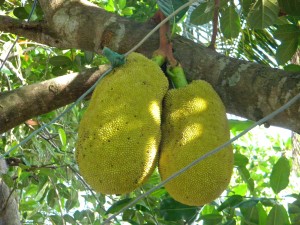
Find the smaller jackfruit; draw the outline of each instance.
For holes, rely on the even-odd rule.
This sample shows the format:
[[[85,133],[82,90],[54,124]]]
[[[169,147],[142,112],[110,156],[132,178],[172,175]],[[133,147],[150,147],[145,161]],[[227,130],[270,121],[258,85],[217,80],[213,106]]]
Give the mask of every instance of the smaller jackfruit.
[[[184,87],[177,89],[169,90],[165,97],[163,106],[162,137],[161,150],[159,160],[159,170],[162,180],[164,180],[206,153],[212,150],[230,139],[230,134],[227,121],[225,108],[221,100],[210,84],[204,81],[193,81],[192,83]],[[233,154],[232,147],[230,146],[207,158],[166,184],[165,188],[174,199],[186,205],[197,206],[206,204],[217,198],[226,188],[230,180],[233,167]]]
[[[129,193],[141,185],[153,171],[156,163],[161,135],[160,127],[161,119],[161,110],[162,100],[168,88],[168,82],[159,66],[139,53],[131,53],[127,58],[127,62],[122,66],[117,68],[103,79],[97,86],[87,109],[80,123],[76,148],[76,158],[79,168],[80,173],[86,181],[95,191],[107,194],[118,194]]]

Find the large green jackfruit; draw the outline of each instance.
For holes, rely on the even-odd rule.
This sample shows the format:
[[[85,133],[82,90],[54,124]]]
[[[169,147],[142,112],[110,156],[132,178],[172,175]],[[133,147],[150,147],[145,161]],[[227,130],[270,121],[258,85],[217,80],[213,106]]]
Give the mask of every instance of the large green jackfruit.
[[[160,157],[159,162],[159,171],[163,181],[164,180],[201,156],[229,140],[230,136],[225,108],[221,100],[210,84],[204,81],[193,81],[192,83],[179,89],[175,89],[168,91],[165,97],[163,108],[162,135],[162,140]],[[226,188],[230,180],[233,168],[233,154],[232,147],[230,146],[207,158],[166,184],[165,188],[174,199],[185,204],[195,206],[203,205],[210,202],[218,197]]]
[[[161,110],[162,100],[168,88],[168,81],[161,69],[153,62],[142,55],[137,53],[133,53],[128,56],[125,64],[115,70],[104,78],[96,87],[88,107],[80,123],[78,134],[78,139],[76,149],[76,158],[79,168],[80,173],[86,181],[95,191],[106,194],[119,194],[128,193],[140,186],[153,171],[157,161],[158,149],[161,137],[160,124],[161,126]]]

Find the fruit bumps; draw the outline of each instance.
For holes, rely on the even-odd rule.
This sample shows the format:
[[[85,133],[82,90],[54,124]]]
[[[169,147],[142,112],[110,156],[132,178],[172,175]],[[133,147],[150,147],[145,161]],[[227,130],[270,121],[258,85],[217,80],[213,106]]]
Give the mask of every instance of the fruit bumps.
[[[168,91],[165,97],[163,111],[162,134],[163,132],[159,165],[159,171],[163,181],[164,180],[206,153],[214,149],[229,140],[230,136],[225,108],[221,100],[210,84],[204,81],[194,81],[190,84],[181,88]],[[226,188],[229,184],[233,167],[233,156],[232,147],[228,146],[219,152],[207,158],[166,184],[165,188],[174,199],[185,204],[195,206],[203,205],[210,202],[218,197]]]
[[[103,79],[97,86],[93,94],[88,107],[82,119],[79,127],[77,144],[76,149],[76,158],[79,168],[81,174],[88,184],[96,191],[105,194],[118,194],[129,193],[141,185],[153,171],[156,164],[158,149],[161,137],[160,125],[161,121],[161,108],[162,100],[168,88],[168,82],[160,68],[155,63],[138,53],[132,53],[128,56],[125,64],[117,68]]]

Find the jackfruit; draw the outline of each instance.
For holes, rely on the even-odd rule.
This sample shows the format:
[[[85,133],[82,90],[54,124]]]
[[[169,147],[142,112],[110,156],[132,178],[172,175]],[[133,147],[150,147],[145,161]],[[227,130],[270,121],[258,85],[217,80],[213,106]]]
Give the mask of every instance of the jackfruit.
[[[192,81],[192,83],[182,88],[169,90],[164,98],[162,121],[162,141],[158,167],[162,180],[164,180],[206,153],[216,148],[230,139],[230,134],[227,121],[225,108],[221,100],[210,84],[204,81]],[[228,146],[219,152],[207,158],[166,184],[165,188],[170,195],[176,200],[186,205],[197,206],[206,204],[219,197],[229,184],[233,168],[233,154],[232,147]]]
[[[168,81],[159,66],[149,59],[138,53],[132,53],[128,56],[125,64],[115,69],[100,82],[95,89],[88,107],[84,114],[79,126],[78,139],[76,146],[76,158],[79,168],[80,173],[88,184],[96,191],[105,194],[122,194],[131,192],[142,184],[153,171],[157,163],[158,149],[161,137],[160,124],[161,126],[161,108],[163,98],[168,88]]]

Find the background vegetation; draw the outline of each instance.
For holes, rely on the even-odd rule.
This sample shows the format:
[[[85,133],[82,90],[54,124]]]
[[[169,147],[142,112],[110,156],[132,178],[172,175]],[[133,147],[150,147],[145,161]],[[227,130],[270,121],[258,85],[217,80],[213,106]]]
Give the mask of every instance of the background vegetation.
[[[117,224],[214,224],[271,225],[300,224],[299,163],[299,140],[296,134],[283,136],[274,133],[274,127],[257,129],[234,143],[235,161],[234,173],[228,190],[218,199],[211,203],[201,207],[190,207],[176,202],[161,188],[128,209],[112,223]],[[9,172],[3,175],[3,179],[18,198],[21,217],[24,224],[100,224],[111,214],[116,212],[134,199],[160,182],[157,170],[145,185],[132,193],[120,196],[94,193],[80,177],[74,158],[74,146],[76,141],[78,125],[88,102],[85,101],[76,106],[69,113],[33,138],[29,142],[10,154],[6,160],[9,164]],[[292,71],[299,71],[299,41],[300,33],[299,26],[300,10],[299,1],[249,0],[220,0],[219,29],[215,44],[216,50],[226,55]],[[0,91],[3,92],[72,72],[82,71],[83,69],[107,63],[105,57],[76,49],[61,50],[30,41],[20,37],[9,56],[8,60],[0,72]],[[212,36],[214,7],[215,1],[209,0],[193,5],[173,27],[173,32],[187,37],[204,46],[210,46]],[[158,9],[157,1],[153,0],[90,0],[94,3],[108,11],[143,22],[151,18]],[[1,135],[0,144],[0,153],[2,154],[28,136],[31,132],[60,114],[66,107],[32,119]],[[26,19],[31,11],[33,0],[0,0],[0,13],[21,19]],[[14,34],[0,32],[0,64],[4,59],[8,50],[16,38]],[[248,127],[253,121],[230,119],[231,131],[233,136]],[[40,20],[44,17],[38,5],[31,20]],[[169,7],[158,1],[162,9],[167,10]],[[175,1],[168,0],[169,6],[175,6]]]

